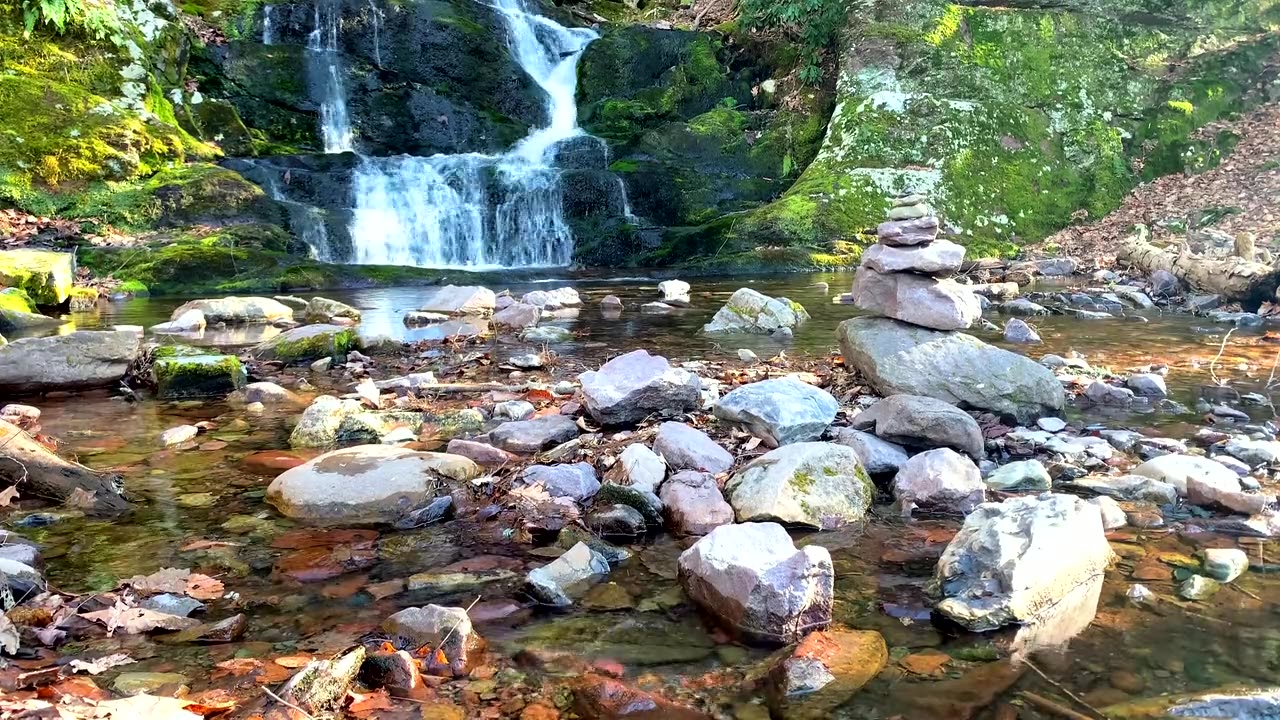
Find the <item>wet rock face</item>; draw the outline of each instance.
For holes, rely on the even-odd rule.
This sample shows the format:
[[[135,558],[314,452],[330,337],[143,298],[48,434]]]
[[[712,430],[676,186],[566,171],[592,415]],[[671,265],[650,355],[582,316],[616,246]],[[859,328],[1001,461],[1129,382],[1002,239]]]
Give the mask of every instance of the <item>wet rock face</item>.
[[[824,628],[830,623],[834,575],[829,552],[824,548],[813,545],[797,550],[784,529],[775,523],[745,523],[718,527],[680,555],[679,580],[689,597],[724,626],[746,641],[768,644],[796,642],[812,631]]]
[[[637,350],[617,357],[602,365],[598,371],[587,371],[580,376],[585,407],[596,421],[608,425],[635,423],[654,413],[677,413],[698,408],[701,398],[701,384],[698,377],[687,371],[672,367],[666,358],[649,354],[646,350]]]
[[[821,436],[834,420],[838,405],[830,393],[789,376],[784,378],[765,380],[739,387],[722,397],[715,405],[713,411],[717,418],[740,425],[773,446],[813,440]]]
[[[545,604],[562,607],[572,605],[575,598],[589,586],[609,573],[609,564],[603,555],[589,547],[586,543],[581,542],[547,565],[530,571],[527,577],[528,587],[534,598]]]
[[[1013,623],[1031,624],[1077,588],[1096,582],[1103,574],[1112,556],[1098,508],[1074,496],[1048,493],[981,505],[966,518],[964,525],[945,550],[937,566],[931,588],[940,599],[935,609],[971,631],[982,632]]]
[[[776,522],[822,529],[834,529],[863,519],[874,497],[875,490],[855,451],[847,446],[821,442],[807,442],[782,446],[754,460],[728,481],[725,490],[740,522]]]

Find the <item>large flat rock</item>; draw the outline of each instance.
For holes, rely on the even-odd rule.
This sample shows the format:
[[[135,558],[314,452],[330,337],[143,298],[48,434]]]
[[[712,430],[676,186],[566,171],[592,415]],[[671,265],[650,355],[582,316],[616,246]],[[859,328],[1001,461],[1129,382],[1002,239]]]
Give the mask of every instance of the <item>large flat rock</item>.
[[[881,395],[906,394],[930,396],[958,406],[1012,415],[1025,424],[1045,414],[1057,414],[1065,403],[1063,387],[1050,370],[1024,356],[989,345],[967,334],[932,330],[882,318],[856,318],[841,323],[838,332],[840,347],[846,363],[861,372]]]
[[[881,273],[864,264],[856,273],[852,289],[853,302],[859,307],[870,312],[924,327],[942,330],[958,330],[970,328],[981,315],[981,307],[976,295],[966,287],[951,280],[944,280],[907,273]]]
[[[123,378],[129,366],[138,356],[141,344],[141,333],[133,331],[80,331],[58,336],[18,339],[0,347],[0,396],[9,393],[34,393],[58,390],[79,390],[113,386]]]

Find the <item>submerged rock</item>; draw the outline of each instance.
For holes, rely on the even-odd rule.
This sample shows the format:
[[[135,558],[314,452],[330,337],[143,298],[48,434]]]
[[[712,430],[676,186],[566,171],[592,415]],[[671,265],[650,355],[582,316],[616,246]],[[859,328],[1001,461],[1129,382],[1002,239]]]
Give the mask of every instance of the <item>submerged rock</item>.
[[[683,535],[705,535],[717,527],[733,523],[735,515],[733,509],[724,498],[713,476],[709,474],[693,470],[685,470],[674,474],[660,487],[659,496],[663,504],[673,532]]]
[[[441,313],[449,315],[487,315],[492,313],[496,305],[496,297],[492,290],[477,286],[459,286],[449,285],[431,291],[419,307],[420,311]]]
[[[499,449],[513,453],[530,454],[545,450],[578,437],[580,430],[571,418],[561,415],[548,415],[530,420],[506,422],[489,432],[489,442]]]
[[[877,402],[854,418],[853,423],[856,428],[872,430],[877,437],[906,445],[920,447],[949,447],[968,454],[971,458],[980,459],[985,456],[983,436],[978,424],[970,415],[947,403],[930,397],[902,394],[890,396]]]
[[[301,398],[291,391],[275,383],[262,381],[248,384],[244,388],[244,401],[248,403],[259,402],[265,405],[294,404],[302,402]]]
[[[287,517],[318,523],[337,523],[394,522],[406,512],[428,503],[446,490],[449,480],[464,482],[479,475],[479,468],[467,458],[439,453],[418,452],[384,445],[363,445],[329,452],[277,476],[267,488],[266,500]]]
[[[733,465],[733,456],[705,433],[684,423],[676,422],[665,422],[660,427],[654,442],[654,452],[660,455],[670,469],[676,471],[688,469],[717,474],[728,471]]]
[[[279,321],[293,321],[293,310],[288,306],[273,299],[258,297],[228,297],[221,298],[193,300],[180,306],[171,313],[171,320],[176,320],[189,311],[200,310],[209,324],[225,323],[230,325],[241,324],[267,324]]]
[[[929,396],[955,405],[1012,415],[1021,422],[1031,422],[1040,416],[1057,414],[1066,402],[1062,385],[1049,369],[1021,355],[988,345],[969,335],[936,331],[882,318],[856,318],[842,323],[838,332],[841,350],[846,363],[863,374],[880,395],[908,394]]]
[[[832,529],[863,520],[875,494],[875,488],[853,449],[847,446],[823,442],[801,442],[780,447],[758,458],[743,468],[728,481],[724,489],[739,522],[776,522],[822,529]]]
[[[48,392],[58,390],[79,390],[115,386],[125,375],[129,367],[138,357],[141,347],[141,333],[130,330],[78,331],[64,335],[22,338],[0,346],[0,394]]]
[[[766,696],[775,716],[795,720],[823,720],[830,717],[831,711],[846,702],[885,667],[888,661],[888,649],[884,638],[876,631],[840,630],[830,629],[810,633],[789,654],[770,669],[766,679]]]
[[[1176,696],[1164,696],[1101,708],[1105,716],[1117,720],[1148,720],[1152,718],[1184,717],[1189,718],[1230,718],[1234,720],[1272,720],[1280,715],[1280,688],[1270,687],[1253,688],[1236,686],[1221,689]]]
[[[1249,558],[1245,551],[1237,548],[1208,548],[1203,551],[1203,567],[1206,574],[1218,581],[1224,583],[1230,583],[1249,569]]]
[[[1101,579],[1112,557],[1098,509],[1083,500],[1067,495],[1047,493],[1037,496],[1025,496],[979,506],[968,517],[939,560],[931,588],[940,599],[935,609],[973,632],[983,632],[1014,623],[1034,623],[1056,603],[1080,587]]]
[[[254,348],[253,355],[260,360],[276,360],[288,364],[300,362],[310,362],[323,357],[343,358],[355,348],[356,332],[348,327],[324,324],[299,326],[280,334]]]
[[[672,367],[665,357],[650,355],[646,350],[637,350],[614,358],[602,365],[598,371],[586,371],[579,376],[585,408],[597,422],[606,425],[617,425],[638,422],[652,414],[675,414],[698,408],[701,403],[701,384],[697,376],[685,370]]]
[[[187,356],[158,357],[152,363],[152,373],[158,399],[193,397],[221,397],[245,387],[246,373],[239,359],[232,355],[201,355]]]
[[[738,387],[718,400],[712,410],[718,419],[738,424],[775,447],[820,438],[834,419],[839,405],[830,393],[801,381],[792,376],[765,380]]]
[[[941,448],[914,455],[900,469],[894,479],[894,494],[903,515],[911,515],[918,509],[928,512],[965,515],[971,512],[985,500],[986,487],[982,481],[980,472],[971,460],[948,448]]]
[[[609,574],[609,564],[603,555],[593,550],[585,542],[580,542],[547,565],[530,571],[527,577],[530,594],[541,603],[561,607],[566,607],[573,604],[573,598],[586,590],[590,585]]]
[[[406,644],[416,648],[425,646],[441,652],[449,663],[442,667],[434,667],[438,655],[434,652],[424,661],[425,669],[436,675],[443,670],[454,677],[463,677],[469,674],[473,666],[478,662],[485,645],[484,641],[474,629],[466,609],[429,604],[425,606],[405,608],[390,616],[382,624],[382,629],[394,637],[403,638]]]
[[[520,336],[523,341],[533,343],[558,343],[571,342],[574,338],[573,332],[565,328],[551,325],[524,328]]]
[[[811,545],[797,550],[782,526],[774,523],[745,523],[718,527],[681,554],[678,562],[680,583],[690,598],[724,626],[745,641],[772,644],[797,642],[810,632],[827,627],[831,621],[834,574],[830,553],[824,548]]]
[[[749,288],[741,288],[733,293],[729,300],[703,328],[704,333],[742,332],[760,334],[770,334],[783,328],[793,330],[810,318],[803,306],[786,298],[772,298]]]

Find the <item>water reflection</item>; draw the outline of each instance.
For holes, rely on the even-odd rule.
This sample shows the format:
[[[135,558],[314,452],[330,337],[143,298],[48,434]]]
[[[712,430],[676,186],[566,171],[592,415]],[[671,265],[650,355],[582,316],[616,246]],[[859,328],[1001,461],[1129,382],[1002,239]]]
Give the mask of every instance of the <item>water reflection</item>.
[[[1078,586],[1047,609],[1038,615],[1035,622],[1022,625],[1016,632],[1009,647],[1014,662],[1030,659],[1033,654],[1050,651],[1065,651],[1068,643],[1090,626],[1096,616],[1104,582],[1102,575],[1097,575],[1089,582]]]

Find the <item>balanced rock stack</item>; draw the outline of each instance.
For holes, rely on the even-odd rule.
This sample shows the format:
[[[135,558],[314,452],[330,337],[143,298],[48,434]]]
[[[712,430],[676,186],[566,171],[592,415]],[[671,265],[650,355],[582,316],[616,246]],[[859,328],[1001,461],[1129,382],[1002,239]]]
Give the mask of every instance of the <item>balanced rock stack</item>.
[[[965,247],[938,237],[939,222],[923,195],[909,194],[897,198],[887,220],[877,228],[878,242],[865,250],[852,287],[852,302],[867,311],[923,327],[941,330],[967,329],[980,318],[981,308],[978,298],[966,287],[943,277],[958,272],[965,254]]]

